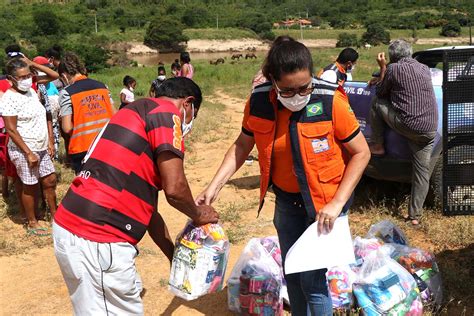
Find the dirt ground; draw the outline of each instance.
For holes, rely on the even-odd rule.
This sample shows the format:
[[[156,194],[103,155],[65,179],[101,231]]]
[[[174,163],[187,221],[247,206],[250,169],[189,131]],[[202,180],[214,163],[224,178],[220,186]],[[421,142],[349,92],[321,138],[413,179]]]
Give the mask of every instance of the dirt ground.
[[[51,238],[34,239],[25,237],[22,225],[14,222],[15,218],[7,217],[0,221],[0,280],[2,284],[0,295],[1,313],[5,315],[17,314],[24,315],[71,314],[71,307],[67,291],[54,256]],[[245,165],[221,191],[219,199],[215,204],[217,210],[226,216],[224,227],[232,232],[232,239],[239,241],[232,244],[227,277],[246,243],[252,237],[271,235],[276,234],[272,223],[274,203],[274,196],[270,193],[260,217],[256,219],[256,209],[258,201],[258,163],[254,162],[251,166]],[[169,263],[147,235],[139,244],[140,255],[137,259],[137,266],[147,291],[144,300],[146,314],[153,315],[233,315],[227,310],[226,291],[206,296],[191,302],[187,302],[175,297],[168,291]],[[193,151],[186,156],[186,172],[194,194],[198,194],[210,181],[221,161],[227,149],[239,133],[244,100],[232,98],[219,91],[213,98],[226,106],[224,116],[229,120],[216,130],[216,141],[197,144],[193,144]],[[168,206],[162,193],[160,195],[159,210],[166,222],[174,238],[187,222],[185,216]],[[351,217],[352,235],[365,235],[369,226],[382,218],[391,218],[389,214],[378,215],[355,212]],[[440,245],[429,239],[425,233],[413,229],[402,223],[402,227],[414,245],[434,252]],[[467,265],[472,259],[473,249],[464,251],[456,260],[465,260]],[[232,222],[233,213],[228,210],[239,212],[239,223]],[[29,245],[26,249],[18,247],[13,251],[15,244],[23,242]],[[462,307],[460,311],[465,311],[467,307]]]

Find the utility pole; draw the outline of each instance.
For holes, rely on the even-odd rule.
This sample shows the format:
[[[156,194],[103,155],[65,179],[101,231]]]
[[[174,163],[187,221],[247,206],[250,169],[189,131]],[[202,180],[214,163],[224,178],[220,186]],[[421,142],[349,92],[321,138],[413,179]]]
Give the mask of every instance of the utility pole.
[[[303,40],[303,31],[301,17],[299,18],[300,30],[301,40]]]
[[[216,22],[217,29],[219,29],[219,16],[217,13]]]
[[[95,33],[98,33],[97,17],[97,14],[98,13],[94,12],[95,27]]]

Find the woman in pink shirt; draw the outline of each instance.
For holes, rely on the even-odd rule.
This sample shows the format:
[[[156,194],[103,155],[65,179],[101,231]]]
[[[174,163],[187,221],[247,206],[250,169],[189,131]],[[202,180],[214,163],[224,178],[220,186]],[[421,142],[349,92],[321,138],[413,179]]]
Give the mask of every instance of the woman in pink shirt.
[[[190,62],[191,61],[190,56],[188,52],[182,52],[180,55],[180,60],[181,68],[178,77],[185,77],[191,79],[193,78],[194,73],[194,69]]]

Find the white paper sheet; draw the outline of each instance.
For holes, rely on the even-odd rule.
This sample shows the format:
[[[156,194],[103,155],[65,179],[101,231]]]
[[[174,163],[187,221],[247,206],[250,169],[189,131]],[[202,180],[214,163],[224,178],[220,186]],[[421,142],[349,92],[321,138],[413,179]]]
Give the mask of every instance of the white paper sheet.
[[[343,216],[336,219],[333,230],[328,234],[322,234],[318,236],[317,225],[319,223],[316,222],[309,226],[287,253],[285,263],[285,273],[288,274],[314,270],[324,268],[328,268],[341,265],[346,265],[354,263],[355,259],[351,235],[349,227],[348,216]]]

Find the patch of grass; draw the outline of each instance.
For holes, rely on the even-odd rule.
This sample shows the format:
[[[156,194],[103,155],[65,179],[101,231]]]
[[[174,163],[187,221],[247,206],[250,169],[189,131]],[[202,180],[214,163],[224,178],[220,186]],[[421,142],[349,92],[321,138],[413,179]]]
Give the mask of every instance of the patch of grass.
[[[303,39],[337,39],[340,33],[345,33],[354,34],[360,37],[366,30],[365,28],[353,29],[327,29],[307,28],[303,30]],[[439,35],[441,28],[433,28],[429,29],[421,29],[417,30],[417,38],[444,38]],[[398,29],[390,29],[389,31],[392,39],[401,38],[411,38],[413,30],[409,29],[400,30]],[[301,39],[301,31],[298,29],[276,29],[272,31],[278,36],[281,35],[288,35],[293,37],[297,39]],[[461,34],[463,36],[468,36],[469,32],[469,27],[463,27]]]
[[[237,203],[233,202],[231,202],[221,207],[221,206],[217,207],[222,211],[219,212],[220,218],[221,221],[225,222],[234,223],[240,221],[242,217],[241,216],[241,212],[247,208],[242,204]]]
[[[196,29],[190,28],[183,31],[184,35],[188,36],[191,39],[219,40],[243,39],[244,38],[258,38],[258,35],[256,33],[249,29],[232,28],[220,28],[219,29],[213,28],[202,28]]]
[[[246,239],[248,235],[248,229],[246,225],[242,224],[236,224],[229,227],[226,227],[226,233],[230,243],[235,244],[240,242]]]
[[[163,278],[161,278],[160,277],[159,282],[160,287],[164,287],[163,288],[168,286],[168,284],[169,284],[167,279]]]

